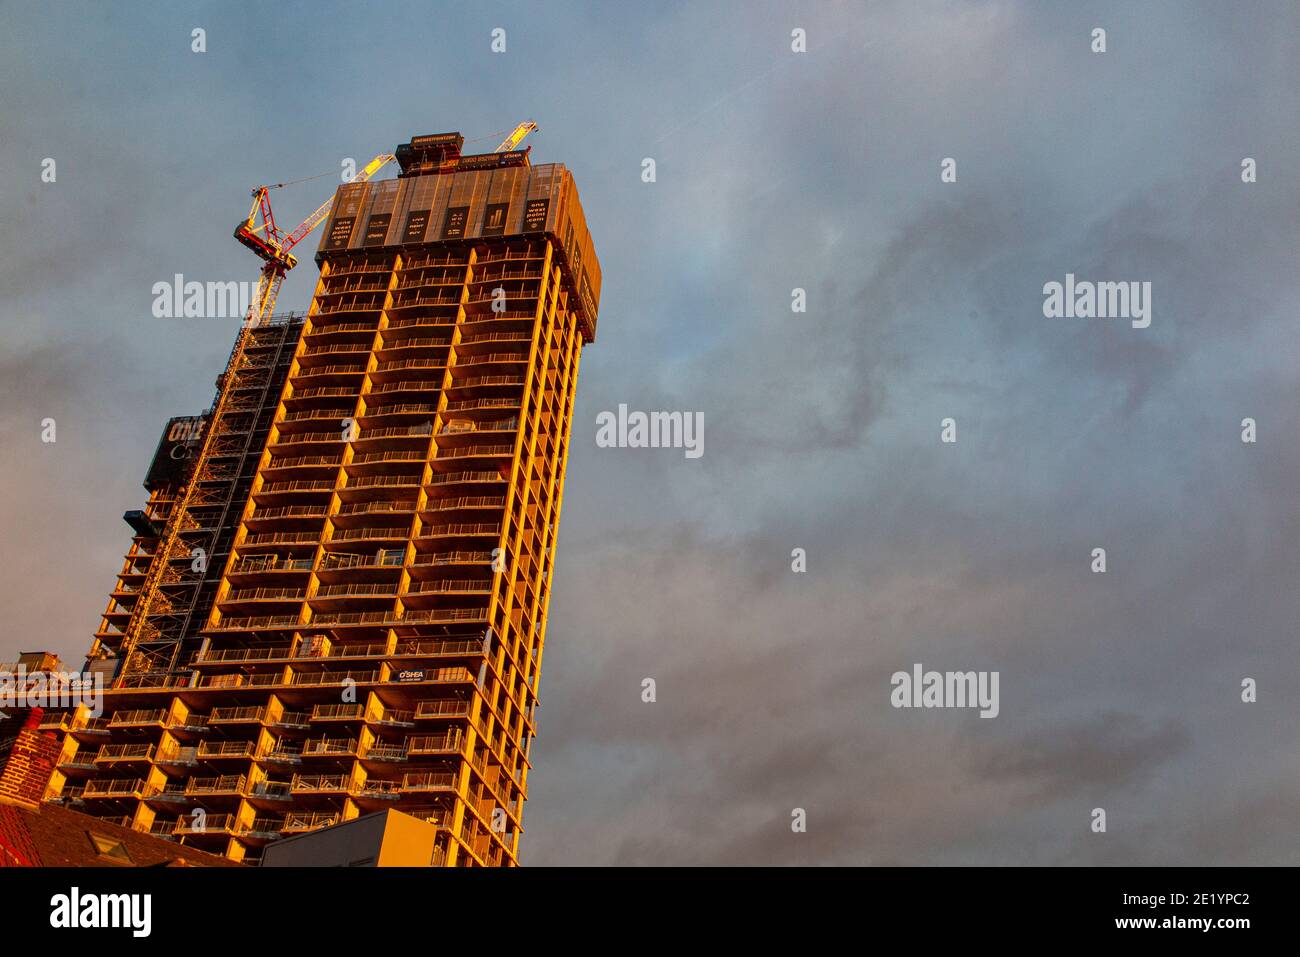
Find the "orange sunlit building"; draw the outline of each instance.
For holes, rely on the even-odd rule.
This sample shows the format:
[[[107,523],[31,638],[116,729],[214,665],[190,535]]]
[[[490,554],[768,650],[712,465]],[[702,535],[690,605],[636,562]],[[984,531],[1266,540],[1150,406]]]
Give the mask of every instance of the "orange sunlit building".
[[[321,273],[308,313],[243,330],[209,415],[170,422],[151,471],[147,507],[126,517],[137,532],[89,655],[90,666],[108,677],[102,716],[79,707],[46,723],[65,732],[47,799],[236,860],[255,861],[272,841],[392,807],[439,828],[430,863],[457,866],[516,864],[580,349],[594,338],[601,276],[572,176],[561,164],[531,165],[527,150],[463,157],[459,133],[415,138],[398,148],[399,177],[339,187],[316,254]]]

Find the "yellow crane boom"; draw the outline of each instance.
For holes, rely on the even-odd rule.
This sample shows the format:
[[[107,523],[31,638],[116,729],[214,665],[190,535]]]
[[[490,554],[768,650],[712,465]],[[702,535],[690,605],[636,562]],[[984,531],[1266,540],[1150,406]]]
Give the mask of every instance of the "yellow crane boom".
[[[539,128],[534,121],[526,121],[519,124],[507,138],[498,146],[494,152],[506,152],[515,149],[524,138]]]

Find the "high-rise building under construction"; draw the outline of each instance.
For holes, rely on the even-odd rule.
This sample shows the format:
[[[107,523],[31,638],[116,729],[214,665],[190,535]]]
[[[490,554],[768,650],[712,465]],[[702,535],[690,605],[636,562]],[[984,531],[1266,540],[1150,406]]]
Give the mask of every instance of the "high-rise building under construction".
[[[397,149],[398,178],[340,186],[318,247],[319,280],[308,313],[243,329],[209,415],[170,422],[149,474],[147,508],[126,515],[137,533],[91,649],[89,667],[109,678],[101,716],[79,707],[56,721],[67,734],[48,798],[238,860],[255,860],[270,841],[392,807],[422,818],[440,829],[432,863],[461,866],[516,864],[580,349],[594,338],[601,276],[572,176],[561,164],[530,165],[526,150],[463,157],[459,133],[415,138]]]

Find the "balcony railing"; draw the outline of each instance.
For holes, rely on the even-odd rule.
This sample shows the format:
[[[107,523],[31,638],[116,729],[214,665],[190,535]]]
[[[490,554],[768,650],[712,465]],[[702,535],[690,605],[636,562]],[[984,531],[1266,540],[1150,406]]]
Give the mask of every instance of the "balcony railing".
[[[413,358],[402,360],[392,360],[384,362],[379,362],[373,372],[378,373],[396,372],[409,369],[414,370],[432,370],[445,368],[447,364],[446,360],[441,358]]]
[[[465,508],[503,508],[505,503],[504,497],[496,496],[461,496],[450,498],[429,500],[424,507],[424,511],[441,511]]]
[[[390,308],[394,310],[419,306],[454,305],[462,302],[461,295],[427,295],[423,296],[410,294],[397,294],[396,290]]]
[[[246,783],[246,775],[226,775],[217,777],[203,778],[190,778],[185,787],[185,794],[239,794],[244,791]]]
[[[145,793],[146,787],[145,780],[138,779],[106,779],[87,782],[83,792],[83,798],[140,797]]]
[[[272,672],[259,674],[220,674],[201,677],[198,686],[204,688],[257,688],[273,686],[284,682],[279,668]]]
[[[285,832],[296,832],[316,829],[334,825],[340,821],[341,815],[336,812],[291,812],[286,815],[281,829]]]
[[[358,554],[338,552],[330,552],[325,554],[321,562],[320,571],[326,571],[362,567],[401,567],[404,552],[400,548],[375,554]]]
[[[518,427],[518,418],[480,422],[472,422],[465,420],[459,420],[446,424],[438,434],[446,436],[472,434],[482,432],[512,432]]]
[[[526,362],[530,356],[525,352],[508,352],[472,353],[458,354],[456,364],[458,368],[464,368],[482,363],[513,362]]]
[[[394,725],[405,725],[413,723],[414,717],[414,711],[402,710],[394,710],[390,709],[385,711],[381,714],[367,719],[372,723]]]
[[[159,724],[163,723],[168,715],[166,709],[150,709],[146,710],[132,710],[116,712],[109,721],[110,727],[133,726]]]
[[[181,747],[171,746],[160,750],[156,759],[156,764],[165,765],[190,766],[197,763],[198,751],[197,747]]]
[[[448,447],[438,446],[437,459],[446,459],[477,456],[500,456],[511,455],[513,451],[513,445],[495,444],[497,445],[460,446]]]
[[[369,352],[371,347],[366,343],[343,343],[326,344],[304,347],[300,354],[305,357],[326,354],[337,354]]]
[[[454,790],[456,786],[455,781],[455,775],[451,773],[408,773],[403,776],[402,785],[402,791],[447,790]]]
[[[462,337],[460,344],[464,345],[498,341],[532,341],[532,332],[494,332],[466,335]]]
[[[448,314],[407,317],[391,317],[387,327],[392,330],[404,328],[418,327],[437,328],[450,328],[455,325],[454,316],[449,309]]]
[[[466,482],[503,482],[507,479],[497,471],[465,471],[435,474],[427,484],[433,486]]]
[[[270,532],[250,534],[238,545],[243,546],[249,546],[267,544],[283,545],[298,544],[316,544],[321,536],[319,531],[312,532]]]
[[[317,315],[325,316],[353,312],[361,312],[376,311],[382,308],[386,293],[378,292],[355,294],[350,298],[342,298],[329,304],[320,306]]]
[[[415,657],[445,655],[459,655],[481,653],[483,649],[482,640],[448,641],[433,639],[410,639],[408,640],[399,640],[396,644],[392,657]]]
[[[490,590],[492,583],[492,579],[456,579],[450,580],[413,581],[407,593],[412,595],[455,592],[482,592]]]
[[[251,573],[263,571],[297,571],[310,570],[313,566],[312,559],[286,559],[275,554],[265,556],[250,556],[235,561],[230,568],[230,573]]]
[[[252,757],[255,753],[255,746],[252,742],[242,741],[226,741],[224,742],[204,742],[199,745],[198,756],[205,759],[213,758]]]
[[[460,750],[464,739],[459,729],[454,729],[445,734],[428,736],[413,736],[407,739],[407,752],[413,755],[436,753],[455,752]]]
[[[449,345],[451,340],[450,336],[442,337],[425,337],[391,338],[385,337],[379,348],[382,351],[404,348],[416,348],[439,347]]]
[[[524,379],[520,376],[478,376],[454,380],[448,384],[448,388],[458,388],[480,386],[503,385],[523,385]]]
[[[384,438],[404,438],[425,439],[432,434],[432,428],[428,423],[414,425],[364,429],[359,433],[357,441],[363,441]]]
[[[92,770],[96,768],[96,754],[88,750],[82,750],[60,758],[58,765],[61,769],[76,770]]]
[[[387,642],[357,643],[348,642],[333,644],[321,657],[333,659],[361,657],[370,657],[382,655],[387,651]]]
[[[492,553],[485,551],[477,551],[457,550],[459,551],[418,554],[411,563],[414,566],[437,566],[459,564],[488,563],[492,561]]]
[[[394,403],[396,404],[368,406],[366,411],[360,418],[368,418],[407,413],[415,413],[429,415],[434,415],[438,410],[436,405],[431,403]]]
[[[337,515],[361,515],[379,513],[392,513],[413,512],[416,506],[415,499],[405,498],[397,501],[379,500],[349,503],[342,505],[338,511]]]
[[[256,723],[261,721],[266,710],[265,706],[246,706],[242,707],[213,707],[209,719],[210,723]]]
[[[418,702],[414,715],[417,719],[447,717],[456,717],[469,716],[469,702],[456,700],[436,700]]]
[[[312,598],[365,597],[373,597],[378,596],[390,598],[396,597],[397,583],[371,584],[358,584],[346,584],[322,586]]]
[[[324,505],[314,505],[310,506],[288,506],[256,509],[253,514],[249,516],[249,520],[273,519],[278,518],[323,518],[326,514],[328,508]]]
[[[424,451],[420,449],[403,449],[378,452],[366,452],[356,454],[349,465],[357,465],[387,461],[423,461],[425,457]]]
[[[288,399],[299,399],[323,397],[330,397],[347,396],[355,398],[356,392],[355,387],[341,386],[319,386],[302,389],[294,389]]]
[[[470,608],[415,610],[408,609],[398,623],[444,623],[464,621],[487,621],[487,607],[481,608]]]
[[[306,596],[305,589],[299,588],[272,588],[238,589],[230,591],[221,601],[225,602],[247,601],[254,600],[303,600]]]
[[[284,818],[276,817],[255,817],[247,829],[246,834],[251,837],[278,837],[284,826]]]
[[[266,464],[265,469],[275,469],[301,467],[338,465],[342,463],[341,455],[319,455],[317,456],[304,456],[285,458],[273,458]]]
[[[302,753],[304,757],[320,755],[356,755],[358,748],[358,741],[354,738],[333,738],[324,737],[304,740]]]
[[[153,758],[155,750],[155,744],[111,744],[102,746],[95,757],[96,763],[104,763],[120,761],[147,761]]]
[[[345,440],[341,429],[323,432],[287,432],[279,435],[269,444],[276,445],[291,445],[297,443],[341,442]]]
[[[274,800],[286,799],[291,797],[291,785],[287,782],[261,781],[252,786],[248,794],[249,798],[258,798]]]
[[[378,325],[373,321],[365,321],[361,322],[337,323],[315,326],[304,336],[310,340],[317,336],[331,333],[374,332]]]
[[[293,745],[282,743],[275,746],[266,748],[259,752],[258,758],[267,763],[280,764],[291,764],[295,765],[301,763],[302,749]]]
[[[375,385],[370,394],[374,395],[395,392],[411,391],[436,392],[442,389],[442,379],[429,379],[427,380],[405,380],[381,383]]]
[[[291,789],[296,792],[303,791],[315,791],[346,792],[350,790],[352,781],[348,775],[307,775],[295,774],[291,782]]]
[[[272,660],[290,657],[291,646],[285,645],[274,647],[217,649],[207,649],[196,654],[193,660],[198,663],[248,662]],[[213,713],[214,717],[218,711],[227,711],[232,709],[214,709]]]
[[[364,716],[365,706],[361,704],[332,704],[328,705],[314,705],[311,715],[313,720],[340,720],[345,719],[360,720]]]
[[[244,829],[234,814],[205,814],[201,817],[197,816],[183,816],[175,822],[172,833],[192,835],[196,834],[215,833],[222,834],[239,833]]]
[[[344,407],[334,406],[322,408],[316,408],[287,412],[280,421],[286,423],[307,420],[313,420],[338,421],[344,418],[350,417],[353,411],[353,404]]]
[[[408,753],[406,746],[396,745],[373,745],[361,756],[367,759],[379,761],[402,761],[407,759]]]
[[[292,686],[307,686],[341,684],[348,680],[360,684],[375,683],[379,681],[380,672],[376,671],[363,672],[359,671],[348,671],[344,672],[317,672],[299,673],[292,676]]]
[[[501,523],[453,523],[451,524],[431,525],[421,530],[419,538],[425,538],[454,535],[496,535],[501,532]]]
[[[206,630],[217,631],[228,631],[251,630],[278,628],[290,628],[300,623],[299,615],[283,615],[281,616],[234,617],[224,617],[218,622]],[[216,682],[209,680],[206,684],[212,685]]]
[[[347,541],[381,539],[399,539],[407,537],[410,529],[408,525],[371,528],[351,528],[335,529],[333,534],[329,541]]]

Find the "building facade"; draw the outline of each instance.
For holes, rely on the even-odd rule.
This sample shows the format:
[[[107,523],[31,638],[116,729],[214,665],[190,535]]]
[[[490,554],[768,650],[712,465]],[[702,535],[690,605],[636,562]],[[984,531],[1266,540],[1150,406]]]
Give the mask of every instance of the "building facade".
[[[156,483],[146,511],[127,515],[138,534],[90,654],[92,666],[112,670],[102,715],[72,714],[49,798],[239,860],[256,860],[271,841],[393,807],[438,827],[434,862],[451,866],[516,865],[580,350],[594,338],[601,276],[572,177],[560,164],[531,166],[528,151],[462,157],[458,133],[415,138],[398,149],[399,178],[341,186],[316,255],[321,274],[307,316],[243,332],[202,437],[194,471]],[[242,402],[229,403],[250,355],[262,358]],[[197,498],[192,492],[219,477],[235,484]],[[223,464],[208,453],[224,437],[231,460]],[[182,522],[186,532],[167,537],[169,521]],[[247,426],[235,439],[225,432],[234,421]],[[145,574],[160,559],[166,573]]]

